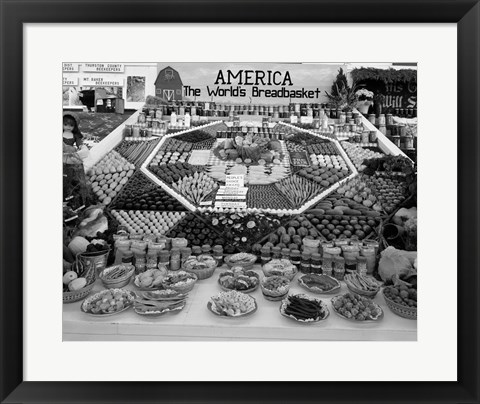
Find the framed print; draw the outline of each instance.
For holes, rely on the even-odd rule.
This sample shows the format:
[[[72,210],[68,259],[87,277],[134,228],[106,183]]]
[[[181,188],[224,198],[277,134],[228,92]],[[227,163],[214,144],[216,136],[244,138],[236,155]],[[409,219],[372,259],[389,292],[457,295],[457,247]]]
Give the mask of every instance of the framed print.
[[[478,163],[478,5],[477,1],[415,2],[255,2],[99,2],[67,1],[54,6],[41,0],[18,4],[2,0],[2,181],[1,307],[2,313],[2,402],[301,402],[419,402],[426,401],[478,403]],[[63,256],[61,304],[59,287],[59,257]],[[62,143],[56,133],[62,119]]]

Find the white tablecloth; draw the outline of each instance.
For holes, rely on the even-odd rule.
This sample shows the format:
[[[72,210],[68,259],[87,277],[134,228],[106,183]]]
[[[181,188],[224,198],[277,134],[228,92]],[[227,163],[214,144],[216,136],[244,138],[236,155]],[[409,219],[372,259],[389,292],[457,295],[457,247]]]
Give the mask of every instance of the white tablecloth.
[[[260,288],[250,294],[257,300],[258,308],[252,315],[237,319],[223,318],[216,316],[207,309],[207,303],[211,297],[221,291],[218,281],[218,275],[225,267],[218,268],[210,279],[198,281],[189,295],[184,309],[176,313],[169,313],[157,318],[145,318],[138,315],[131,309],[117,315],[101,318],[90,316],[80,311],[81,302],[63,304],[63,340],[118,340],[127,341],[150,340],[322,340],[351,340],[355,341],[368,340],[411,341],[417,340],[417,321],[401,318],[389,310],[380,291],[374,299],[384,310],[384,318],[377,323],[359,323],[343,319],[334,312],[330,300],[333,295],[313,295],[326,301],[331,315],[324,321],[318,323],[302,324],[281,315],[279,311],[280,302],[267,301],[263,296]],[[298,284],[299,273],[291,283],[290,293],[310,293]],[[92,293],[105,289],[98,279]],[[342,282],[341,294],[348,291],[346,285]],[[253,268],[263,277],[260,266]],[[127,289],[136,290],[135,286],[131,282]]]

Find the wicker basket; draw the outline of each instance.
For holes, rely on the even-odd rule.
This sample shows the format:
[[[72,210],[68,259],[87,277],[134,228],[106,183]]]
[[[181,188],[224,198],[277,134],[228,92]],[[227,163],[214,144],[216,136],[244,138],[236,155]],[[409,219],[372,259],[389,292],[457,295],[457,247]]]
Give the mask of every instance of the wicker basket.
[[[401,317],[413,320],[417,320],[417,308],[415,307],[411,307],[402,305],[395,302],[386,297],[382,290],[382,294],[384,298],[387,305],[391,311]]]
[[[264,287],[264,283],[267,278],[269,277],[265,277],[260,284],[263,295],[264,296],[266,300],[275,301],[280,301],[284,299],[288,294],[290,286],[290,283],[287,284],[286,289],[281,291],[275,290],[271,290]],[[274,275],[272,277],[284,278],[285,279],[289,281],[290,281],[287,277]]]
[[[374,298],[377,294],[379,292],[380,288],[374,291],[367,291],[356,288],[352,283],[347,280],[344,279],[345,282],[349,290],[360,295],[365,296],[370,298]]]
[[[232,268],[233,267],[241,267],[247,270],[252,269],[254,265],[257,260],[257,256],[253,254],[252,255],[251,259],[247,262],[239,263],[231,262],[230,260],[230,256],[225,256],[224,261],[228,267]]]
[[[217,265],[214,266],[209,268],[198,269],[192,270],[182,269],[185,271],[191,274],[192,274],[196,275],[198,280],[202,280],[207,279],[211,277],[215,271],[217,267]]]
[[[119,278],[115,279],[107,279],[103,276],[118,268],[121,265],[115,265],[110,267],[109,267],[100,272],[99,277],[106,288],[121,288],[129,284],[131,280],[135,273],[135,269],[133,266],[128,273]]]
[[[79,290],[66,292],[63,292],[63,303],[71,303],[79,301],[85,298],[91,292],[94,285],[94,281],[92,283]]]

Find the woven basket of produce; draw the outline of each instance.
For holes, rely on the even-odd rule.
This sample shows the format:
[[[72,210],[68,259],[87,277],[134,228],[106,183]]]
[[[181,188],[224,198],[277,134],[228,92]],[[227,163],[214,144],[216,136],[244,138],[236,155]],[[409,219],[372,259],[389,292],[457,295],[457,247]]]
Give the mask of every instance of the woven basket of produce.
[[[279,301],[286,297],[289,291],[290,284],[290,280],[283,276],[278,276],[274,275],[274,276],[265,277],[261,282],[261,288],[263,295],[267,300],[274,301]]]
[[[104,269],[99,275],[99,277],[106,288],[121,288],[129,284],[135,272],[135,267],[131,266],[115,265]]]
[[[344,280],[348,288],[353,292],[371,298],[375,297],[380,289],[380,284],[372,277],[367,276],[358,274],[358,273],[345,274]]]
[[[251,269],[255,263],[257,259],[257,255],[241,252],[243,253],[239,253],[228,256],[226,256],[224,260],[227,265],[231,268],[232,267],[242,267],[245,269]]]
[[[398,303],[394,301],[390,298],[386,296],[386,290],[391,287],[383,289],[382,293],[386,303],[390,310],[394,313],[404,318],[415,320],[417,319],[417,307],[408,306],[404,303]]]
[[[198,280],[203,280],[211,277],[217,267],[217,262],[212,256],[205,254],[197,256],[191,256],[186,259],[183,263],[182,268],[187,272],[193,274],[197,276]]]
[[[94,282],[93,282],[81,289],[72,291],[64,292],[63,293],[63,303],[71,303],[79,301],[83,299],[91,292],[94,285]]]

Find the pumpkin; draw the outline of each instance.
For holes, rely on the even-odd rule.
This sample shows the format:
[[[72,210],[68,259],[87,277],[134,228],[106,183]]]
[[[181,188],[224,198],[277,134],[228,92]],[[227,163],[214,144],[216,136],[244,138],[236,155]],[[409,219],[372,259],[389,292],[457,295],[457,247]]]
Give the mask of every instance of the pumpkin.
[[[80,253],[82,253],[86,251],[88,246],[90,243],[84,238],[80,236],[75,236],[71,241],[68,246],[68,248],[72,253],[75,256]]]

